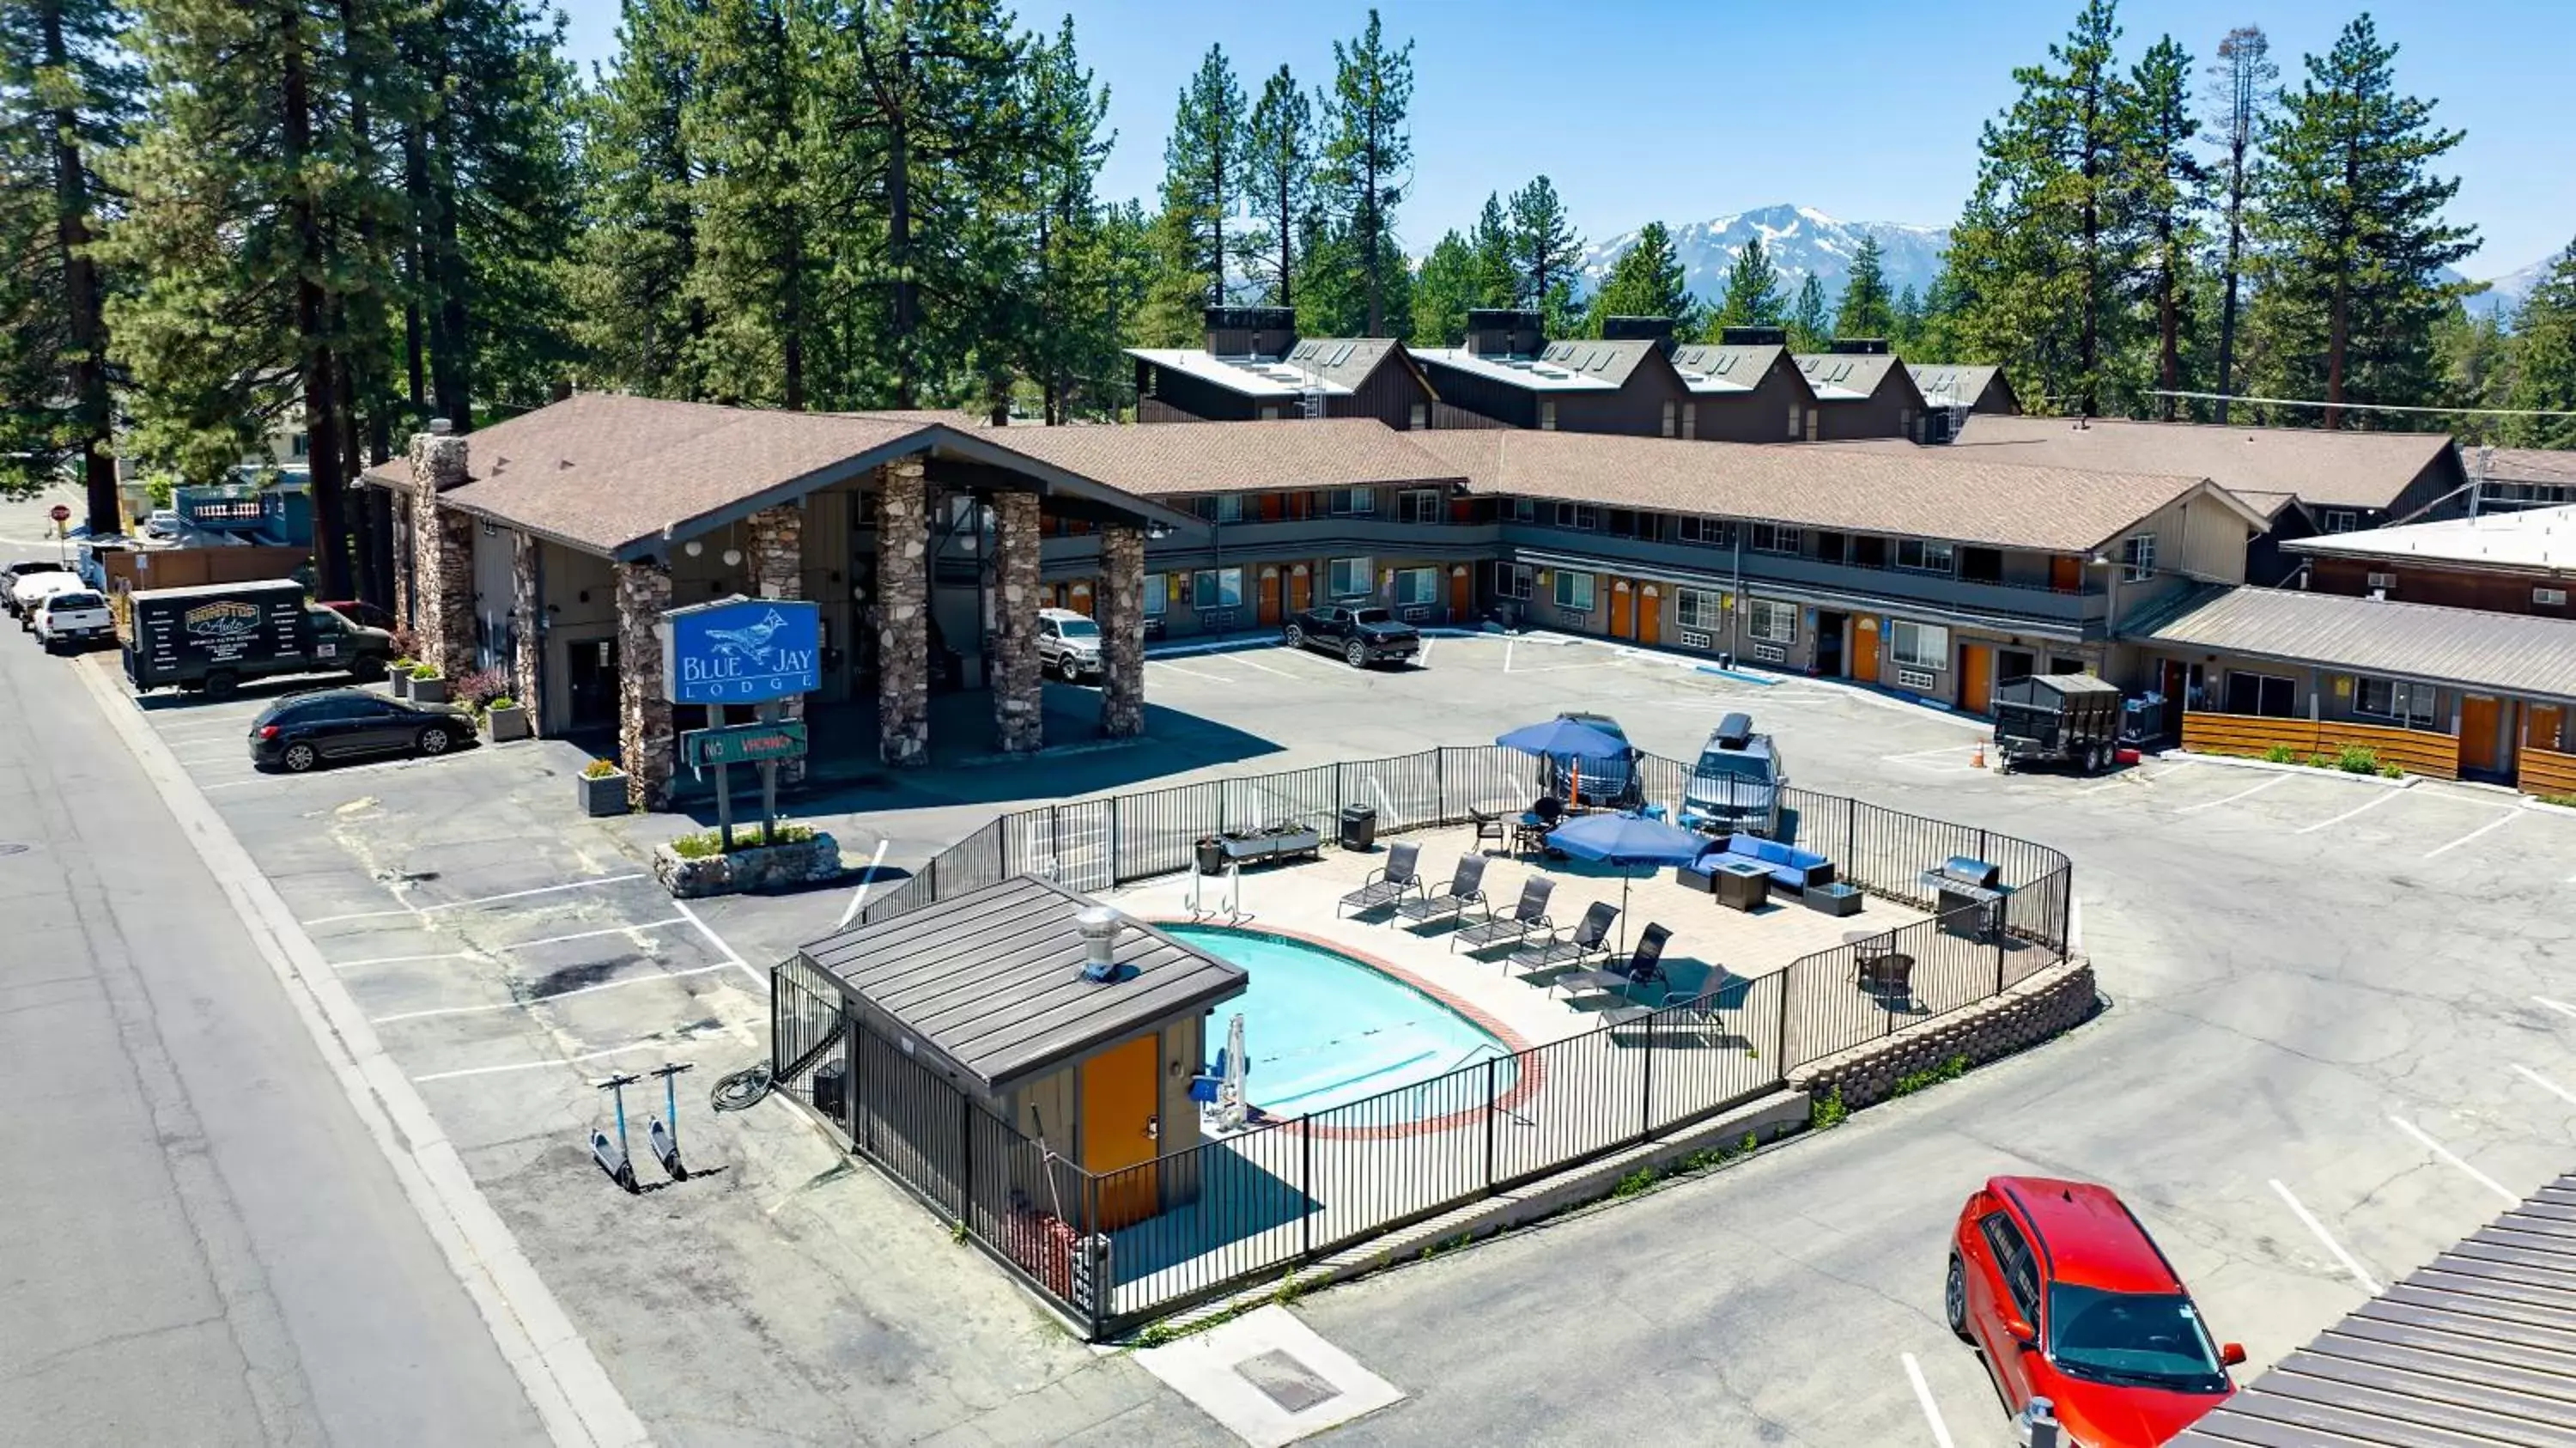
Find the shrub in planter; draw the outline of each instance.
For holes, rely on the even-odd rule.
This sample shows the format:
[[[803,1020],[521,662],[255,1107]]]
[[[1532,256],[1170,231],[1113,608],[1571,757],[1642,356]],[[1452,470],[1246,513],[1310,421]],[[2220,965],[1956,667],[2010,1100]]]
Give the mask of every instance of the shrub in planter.
[[[479,713],[495,699],[505,695],[510,681],[500,668],[487,668],[470,672],[454,680],[450,689],[450,700]]]
[[[415,702],[425,704],[441,704],[449,701],[448,681],[433,664],[420,663],[412,669],[411,696]]]
[[[412,676],[417,663],[406,655],[398,655],[390,661],[388,668],[388,678],[391,694],[397,699],[408,699],[411,695]]]
[[[577,780],[580,802],[586,815],[594,818],[628,813],[628,775],[611,760],[595,759],[585,766]]]
[[[508,742],[530,738],[533,732],[527,710],[505,694],[488,700],[484,713],[490,736],[496,742]]]

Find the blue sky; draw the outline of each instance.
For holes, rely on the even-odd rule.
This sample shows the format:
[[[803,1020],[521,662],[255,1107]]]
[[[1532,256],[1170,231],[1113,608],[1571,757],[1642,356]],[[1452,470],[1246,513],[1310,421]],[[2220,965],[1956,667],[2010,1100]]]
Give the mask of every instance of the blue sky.
[[[1414,182],[1398,223],[1412,251],[1470,220],[1485,195],[1549,173],[1586,238],[1608,237],[1652,219],[1685,222],[1780,201],[1808,205],[1844,219],[1948,224],[1973,182],[1978,125],[2010,99],[2010,68],[2039,60],[2072,19],[2077,0],[1977,0],[1943,6],[1864,0],[1818,5],[1738,0],[1391,0],[1380,5],[1390,37],[1415,39]],[[2559,0],[2396,0],[2374,8],[2383,35],[2400,43],[2400,84],[2438,102],[2437,120],[2469,133],[2448,167],[2464,181],[2453,215],[2480,228],[2486,246],[2464,269],[2479,278],[2526,266],[2576,239],[2576,74],[2576,3]],[[1110,87],[1117,145],[1102,177],[1105,195],[1153,197],[1175,96],[1209,44],[1223,44],[1249,94],[1282,62],[1309,88],[1330,78],[1331,42],[1361,29],[1367,4],[1316,0],[1285,6],[1174,0],[1077,0],[1069,6],[1084,59]],[[2302,53],[2325,49],[2353,9],[2271,0],[2131,0],[2123,9],[2125,57],[2169,31],[2203,60],[2235,24],[2263,25],[2288,83],[2298,79]],[[572,52],[584,65],[613,51],[617,0],[558,0],[568,12]],[[1022,0],[1023,24],[1053,28],[1067,0]]]

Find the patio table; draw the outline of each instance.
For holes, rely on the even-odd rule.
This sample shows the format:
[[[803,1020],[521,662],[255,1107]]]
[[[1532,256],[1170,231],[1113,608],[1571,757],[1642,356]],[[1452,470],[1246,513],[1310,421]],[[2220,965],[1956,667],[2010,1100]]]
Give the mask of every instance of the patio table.
[[[1863,991],[1887,1001],[1910,994],[1910,972],[1914,962],[1913,957],[1895,949],[1894,934],[1886,931],[1855,931],[1844,934],[1843,940],[1854,952],[1854,979]]]

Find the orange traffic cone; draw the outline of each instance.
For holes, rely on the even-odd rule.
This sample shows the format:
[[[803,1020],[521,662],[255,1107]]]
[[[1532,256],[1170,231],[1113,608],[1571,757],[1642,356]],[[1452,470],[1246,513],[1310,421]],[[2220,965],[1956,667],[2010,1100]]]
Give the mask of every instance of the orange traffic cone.
[[[1987,767],[1984,740],[1979,740],[1976,746],[1972,763],[1974,768],[1982,770]]]

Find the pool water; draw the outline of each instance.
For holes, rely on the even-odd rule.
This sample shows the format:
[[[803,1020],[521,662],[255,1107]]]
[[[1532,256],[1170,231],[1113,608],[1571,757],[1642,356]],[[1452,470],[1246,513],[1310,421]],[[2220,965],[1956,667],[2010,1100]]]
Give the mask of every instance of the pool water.
[[[1276,1116],[1306,1115],[1382,1095],[1497,1057],[1496,1090],[1508,1090],[1517,1079],[1507,1046],[1454,1010],[1351,957],[1317,946],[1254,931],[1195,925],[1168,925],[1163,931],[1204,952],[1246,968],[1250,980],[1246,994],[1218,1005],[1209,1023],[1209,1055],[1212,1063],[1233,1012],[1244,1015],[1249,1066],[1245,1092],[1251,1103]],[[1404,1120],[1454,1111],[1483,1101],[1482,1082],[1390,1100],[1369,1113],[1373,1120]]]

